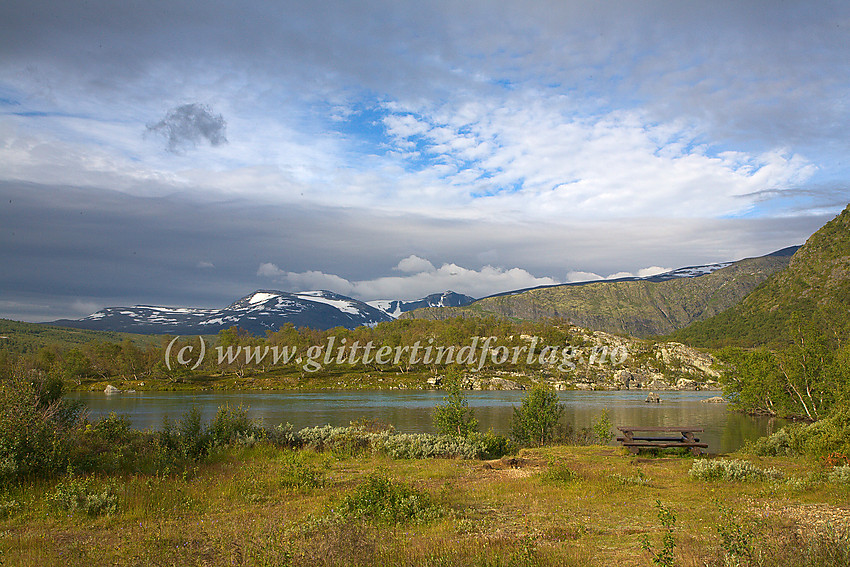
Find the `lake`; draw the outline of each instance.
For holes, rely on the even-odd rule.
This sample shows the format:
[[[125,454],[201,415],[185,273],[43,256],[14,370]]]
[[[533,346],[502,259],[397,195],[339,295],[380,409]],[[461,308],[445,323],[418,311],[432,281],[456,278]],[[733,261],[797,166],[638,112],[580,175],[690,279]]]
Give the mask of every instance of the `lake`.
[[[84,401],[93,419],[114,412],[128,416],[138,429],[159,428],[165,416],[173,421],[194,406],[200,410],[204,420],[209,421],[221,405],[245,406],[252,418],[261,419],[266,427],[288,422],[297,428],[328,424],[343,426],[354,420],[375,419],[392,424],[401,432],[434,432],[432,414],[434,406],[443,402],[445,393],[440,391],[298,391],[264,392],[215,391],[207,392],[144,392],[107,395],[102,393],[72,393],[68,397]],[[746,441],[771,433],[782,424],[779,420],[752,417],[728,411],[726,404],[704,403],[700,401],[719,393],[680,391],[659,392],[663,401],[658,404],[644,403],[647,392],[635,390],[615,391],[566,391],[557,393],[566,408],[565,420],[577,428],[590,426],[607,409],[614,426],[690,426],[703,428],[705,432],[699,435],[713,453],[731,452],[742,446]],[[508,433],[513,406],[519,406],[525,391],[469,391],[467,397],[482,430],[492,429],[498,433]]]

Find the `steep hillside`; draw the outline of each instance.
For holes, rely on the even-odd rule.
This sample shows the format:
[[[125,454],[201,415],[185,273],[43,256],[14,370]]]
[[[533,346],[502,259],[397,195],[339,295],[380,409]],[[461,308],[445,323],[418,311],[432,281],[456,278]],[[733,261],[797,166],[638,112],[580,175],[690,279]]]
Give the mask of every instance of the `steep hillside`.
[[[728,345],[781,347],[789,342],[796,325],[815,325],[824,332],[847,331],[850,324],[850,211],[849,207],[815,233],[793,257],[787,268],[766,281],[732,309],[717,316],[693,325],[674,334],[675,339],[694,345],[719,347]]]
[[[738,261],[704,275],[661,280],[602,281],[576,285],[562,285],[529,290],[518,294],[489,297],[460,308],[421,309],[406,314],[401,317],[441,319],[460,316],[464,317],[493,315],[504,318],[536,320],[548,317],[560,317],[578,326],[612,333],[624,333],[639,337],[668,334],[693,322],[708,318],[730,308],[770,276],[786,267],[790,257],[781,250],[780,253]]]

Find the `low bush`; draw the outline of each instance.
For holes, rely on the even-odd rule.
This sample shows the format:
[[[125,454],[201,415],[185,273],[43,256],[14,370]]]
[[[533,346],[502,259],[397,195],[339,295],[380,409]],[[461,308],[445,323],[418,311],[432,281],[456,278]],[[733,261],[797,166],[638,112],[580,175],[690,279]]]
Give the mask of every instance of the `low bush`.
[[[406,523],[425,523],[442,516],[441,510],[427,493],[391,479],[379,472],[369,474],[366,480],[355,491],[344,498],[337,509],[337,513],[344,518],[364,520],[379,523],[393,524]]]
[[[616,473],[612,474],[610,478],[619,484],[624,486],[628,485],[643,486],[650,486],[650,480],[642,471],[638,470],[635,475],[627,476]]]
[[[71,476],[57,485],[47,498],[50,505],[56,509],[70,513],[81,512],[90,516],[107,515],[116,513],[118,509],[117,483],[112,479],[105,483],[99,483],[92,477],[77,477]]]
[[[219,406],[216,414],[206,430],[210,443],[215,446],[227,445],[233,443],[252,444],[251,439],[256,440],[266,437],[264,429],[247,415],[247,409],[241,405],[234,409],[229,405]]]
[[[799,455],[822,457],[832,454],[848,456],[850,452],[850,408],[837,408],[827,417],[816,422],[807,424],[794,424],[788,425],[771,435],[748,443],[743,451],[762,456],[776,456]]]
[[[283,468],[281,472],[280,485],[284,488],[291,490],[298,490],[303,491],[324,486],[325,482],[325,470],[318,466],[310,464],[303,453],[299,452],[289,452],[285,455]]]
[[[845,484],[850,485],[850,465],[844,465],[842,466],[834,467],[828,474],[827,476],[830,482],[841,484]]]
[[[778,480],[782,478],[782,473],[774,468],[762,469],[747,461],[738,459],[722,460],[699,459],[694,462],[689,472],[690,476],[697,479],[712,481],[718,480],[735,481],[751,481]]]

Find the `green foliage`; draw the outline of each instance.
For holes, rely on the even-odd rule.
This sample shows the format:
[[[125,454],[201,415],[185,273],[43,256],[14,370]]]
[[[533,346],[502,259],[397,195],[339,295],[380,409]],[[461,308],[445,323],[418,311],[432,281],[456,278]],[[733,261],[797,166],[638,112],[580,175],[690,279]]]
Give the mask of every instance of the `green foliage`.
[[[337,513],[344,518],[360,519],[385,524],[427,523],[441,516],[442,512],[427,493],[391,479],[379,472],[369,474],[366,480],[352,493],[345,497],[337,508]]]
[[[22,477],[46,475],[63,469],[68,465],[73,433],[79,422],[80,406],[68,403],[61,399],[61,388],[57,388],[50,378],[39,372],[27,372],[19,368],[11,374],[0,378],[0,483]]]
[[[644,536],[642,540],[642,548],[651,553],[653,564],[665,567],[673,567],[674,563],[674,558],[673,553],[676,545],[673,533],[675,528],[676,518],[675,512],[663,505],[660,500],[656,500],[657,515],[664,532],[662,536],[661,547],[658,551],[654,550],[648,536]]]
[[[109,515],[116,513],[118,508],[117,484],[113,478],[103,484],[92,477],[77,477],[71,476],[56,485],[52,493],[48,494],[48,501],[55,509],[71,513],[81,512],[90,516]]]
[[[251,438],[258,439],[264,437],[264,432],[261,426],[248,417],[246,408],[241,405],[234,409],[229,405],[225,405],[218,408],[217,412],[207,430],[212,445],[226,445],[239,440]]]
[[[542,385],[536,385],[523,400],[519,408],[515,407],[511,424],[512,437],[521,445],[542,446],[551,440],[556,427],[564,413],[565,409],[554,391]]]
[[[833,453],[841,455],[850,456],[850,408],[843,406],[837,408],[827,417],[811,424],[798,423],[785,426],[773,434],[749,443],[744,447],[744,451],[761,456],[789,456],[798,455],[802,456],[823,457]]]
[[[339,454],[354,455],[369,451],[398,459],[446,458],[463,458],[467,459],[488,458],[498,458],[515,450],[506,437],[491,433],[474,433],[465,438],[446,435],[418,434],[406,434],[388,430],[377,432],[365,431],[356,427],[335,427],[329,425],[319,427],[305,428],[293,433],[292,428],[277,428],[269,437],[285,446],[310,448],[316,451],[330,451]]]
[[[478,423],[474,416],[474,411],[468,407],[468,401],[461,387],[461,374],[456,370],[448,371],[445,379],[446,389],[448,393],[444,399],[445,405],[436,405],[433,418],[435,426],[441,434],[462,437],[466,437],[477,430]]]
[[[606,408],[597,420],[593,423],[592,428],[595,435],[603,444],[607,444],[614,438],[614,434],[612,432],[613,424],[610,418],[609,412]]]
[[[699,480],[714,481],[720,480],[729,481],[752,481],[775,480],[781,479],[782,473],[774,468],[762,469],[747,461],[738,459],[722,460],[700,459],[694,461],[688,475]]]
[[[326,481],[326,474],[324,469],[310,463],[303,452],[295,451],[288,451],[285,456],[280,481],[280,485],[286,489],[300,491],[305,491],[324,486]]]
[[[755,557],[755,531],[753,525],[747,525],[740,521],[731,509],[720,506],[721,519],[716,529],[721,540],[721,546],[725,554],[724,559],[728,565],[739,565],[743,559],[747,564]]]
[[[723,375],[724,395],[731,400],[736,408],[747,412],[783,416],[797,416],[812,420],[820,419],[850,399],[850,371],[847,363],[850,358],[850,348],[846,345],[838,348],[839,342],[828,340],[822,331],[809,326],[797,328],[794,343],[775,353],[764,349],[748,351],[737,348],[728,348],[721,351],[718,356],[727,366]]]
[[[491,429],[484,433],[473,433],[468,437],[468,441],[478,446],[478,451],[477,458],[486,459],[495,459],[507,455],[513,454],[517,452],[518,448],[509,438],[503,435],[493,433]]]

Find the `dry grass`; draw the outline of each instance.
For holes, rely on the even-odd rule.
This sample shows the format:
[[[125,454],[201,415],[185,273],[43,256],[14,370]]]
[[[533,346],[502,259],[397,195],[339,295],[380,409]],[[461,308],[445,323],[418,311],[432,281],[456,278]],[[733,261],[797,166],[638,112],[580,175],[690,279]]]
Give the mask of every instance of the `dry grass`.
[[[716,527],[721,521],[719,503],[795,542],[798,529],[819,529],[807,511],[816,511],[818,517],[850,522],[846,507],[850,497],[849,488],[811,479],[803,490],[788,483],[754,482],[741,483],[696,481],[688,476],[692,458],[639,459],[611,447],[554,447],[524,451],[516,457],[491,462],[450,460],[395,461],[378,456],[347,458],[305,451],[298,455],[265,446],[225,450],[209,463],[178,477],[131,476],[119,479],[119,512],[113,516],[63,515],[50,507],[47,498],[54,483],[42,483],[8,489],[0,498],[18,503],[0,523],[0,564],[36,566],[145,565],[379,565],[420,566],[648,565],[651,556],[641,548],[641,538],[659,541],[661,532],[654,505],[657,499],[676,512],[676,565],[719,565],[723,554]],[[379,525],[334,514],[334,505],[376,470],[428,494],[443,512],[431,522]],[[775,466],[791,477],[818,478],[820,464],[787,459],[759,459],[758,466]],[[297,483],[305,469],[321,476],[321,482]]]

